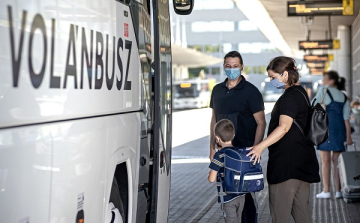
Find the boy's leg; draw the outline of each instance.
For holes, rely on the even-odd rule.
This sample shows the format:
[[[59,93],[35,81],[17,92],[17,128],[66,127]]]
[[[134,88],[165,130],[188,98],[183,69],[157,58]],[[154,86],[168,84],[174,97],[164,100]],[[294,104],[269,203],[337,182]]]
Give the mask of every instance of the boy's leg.
[[[237,222],[242,222],[242,215],[245,203],[246,196],[244,195],[242,196],[238,196],[240,197],[236,198],[237,202],[237,220],[238,218]]]
[[[269,184],[269,205],[273,223],[290,223],[293,202],[295,195],[297,192],[300,184],[299,180],[291,179],[284,182],[277,184]]]
[[[295,196],[292,210],[292,214],[294,218],[295,222],[307,223],[311,223],[312,221],[311,213],[309,204],[310,194],[310,185],[309,183],[300,181],[300,185],[297,192]]]
[[[235,199],[229,202],[225,203],[224,204],[223,209],[226,214],[225,221],[225,223],[238,223],[237,215],[238,201],[239,200]]]

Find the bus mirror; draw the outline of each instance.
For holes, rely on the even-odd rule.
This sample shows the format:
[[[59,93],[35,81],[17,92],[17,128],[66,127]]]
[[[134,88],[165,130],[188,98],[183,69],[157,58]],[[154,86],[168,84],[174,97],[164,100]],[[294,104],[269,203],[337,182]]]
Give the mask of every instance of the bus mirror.
[[[192,11],[194,4],[194,0],[173,0],[173,6],[176,13],[180,15],[189,15]]]

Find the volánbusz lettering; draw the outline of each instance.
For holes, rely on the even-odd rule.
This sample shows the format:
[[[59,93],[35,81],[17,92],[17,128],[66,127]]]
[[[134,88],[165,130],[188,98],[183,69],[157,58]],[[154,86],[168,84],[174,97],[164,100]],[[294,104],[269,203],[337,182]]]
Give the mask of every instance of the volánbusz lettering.
[[[65,68],[63,76],[54,76],[55,50],[56,39],[55,32],[56,19],[51,19],[51,30],[50,49],[48,42],[48,35],[46,27],[46,22],[41,14],[36,14],[31,22],[29,41],[25,44],[24,41],[28,14],[26,10],[22,11],[21,20],[20,34],[18,42],[15,39],[12,7],[8,5],[9,34],[11,51],[13,88],[19,87],[19,74],[22,61],[23,47],[28,47],[28,66],[31,83],[34,88],[38,88],[43,84],[44,76],[49,75],[50,82],[48,86],[52,89],[65,89],[71,87],[75,89],[84,89],[85,76],[88,78],[88,89],[102,89],[105,85],[108,90],[112,89],[115,81],[118,91],[124,86],[124,90],[131,90],[131,81],[128,80],[129,68],[132,45],[132,41],[128,40],[123,41],[122,37],[117,38],[116,36],[108,37],[110,35],[95,31],[95,53],[94,50],[94,31],[91,30],[87,33],[84,27],[79,27],[73,24],[69,24],[69,34],[67,48]],[[33,65],[33,43],[34,33],[38,30],[41,35],[43,44],[42,49],[44,58],[41,58],[41,69],[36,74]],[[124,74],[122,60],[120,54],[124,49],[128,51],[128,55],[126,67],[125,80],[123,81]],[[46,73],[47,60],[50,53],[50,70]],[[77,52],[76,43],[81,43],[81,52]],[[109,54],[109,43],[112,39],[112,53]],[[76,53],[80,53],[80,64],[77,60]],[[68,80],[73,79],[73,86],[69,86]],[[119,71],[120,75],[115,75],[115,68]],[[80,65],[80,74],[78,74],[78,65]],[[79,42],[75,38],[80,38]],[[76,37],[78,33],[80,37]],[[14,49],[18,49],[16,53]],[[104,80],[107,84],[103,84]]]

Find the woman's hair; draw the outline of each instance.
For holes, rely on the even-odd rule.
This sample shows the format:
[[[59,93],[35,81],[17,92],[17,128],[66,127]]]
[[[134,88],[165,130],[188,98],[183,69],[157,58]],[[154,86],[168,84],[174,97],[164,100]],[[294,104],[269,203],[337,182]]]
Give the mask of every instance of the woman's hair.
[[[342,91],[346,91],[346,86],[345,88],[346,80],[344,77],[340,77],[339,80],[339,82],[337,86],[338,90]]]
[[[345,90],[345,85],[346,79],[344,77],[340,77],[338,73],[339,72],[333,71],[335,70],[331,70],[323,73],[325,74],[323,75],[327,75],[329,79],[330,80],[334,80],[334,83],[338,90],[343,91],[341,90]]]
[[[298,82],[300,77],[298,70],[297,70],[295,61],[293,58],[282,56],[278,56],[280,57],[275,57],[269,64],[267,67],[267,71],[271,70],[282,75],[284,71],[286,71],[288,72],[288,77],[287,84],[291,85],[290,86]]]

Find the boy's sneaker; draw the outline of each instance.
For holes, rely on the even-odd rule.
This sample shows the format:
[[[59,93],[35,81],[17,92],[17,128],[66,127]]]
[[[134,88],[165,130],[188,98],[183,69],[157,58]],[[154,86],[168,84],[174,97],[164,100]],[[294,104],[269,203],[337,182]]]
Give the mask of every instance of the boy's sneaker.
[[[336,191],[336,199],[342,198],[342,194],[339,190],[337,193]]]
[[[325,193],[323,190],[322,192],[316,195],[316,198],[327,199],[331,197],[330,192]]]

